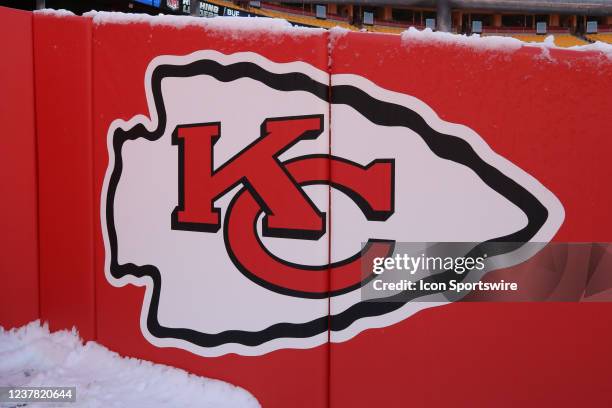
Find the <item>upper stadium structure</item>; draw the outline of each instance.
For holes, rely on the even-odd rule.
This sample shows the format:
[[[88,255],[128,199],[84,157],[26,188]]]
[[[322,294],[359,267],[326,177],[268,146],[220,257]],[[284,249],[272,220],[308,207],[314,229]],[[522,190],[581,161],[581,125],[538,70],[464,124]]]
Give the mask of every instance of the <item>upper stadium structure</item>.
[[[297,25],[328,28],[339,26],[352,30],[357,30],[387,33],[400,33],[410,27],[466,34],[511,36],[527,42],[541,42],[552,35],[557,46],[566,47],[586,44],[597,41],[612,43],[612,0],[285,0],[279,1],[255,0],[5,0],[0,0],[0,4],[19,8],[32,9],[45,7],[70,10],[78,14],[92,9],[157,14],[189,14],[202,17],[224,16],[254,16],[283,18]]]

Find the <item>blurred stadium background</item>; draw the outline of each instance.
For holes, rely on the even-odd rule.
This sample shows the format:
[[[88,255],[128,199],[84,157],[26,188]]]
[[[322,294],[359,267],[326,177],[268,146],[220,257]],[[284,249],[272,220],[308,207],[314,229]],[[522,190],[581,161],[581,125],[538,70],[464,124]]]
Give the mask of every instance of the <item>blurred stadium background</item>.
[[[434,30],[465,34],[495,35],[510,36],[528,42],[542,42],[547,36],[553,35],[556,46],[567,47],[598,41],[612,43],[612,0],[331,0],[286,0],[281,2],[257,0],[37,0],[0,0],[0,5],[29,10],[43,8],[66,9],[79,14],[90,10],[131,12],[136,13],[190,15],[203,17],[224,16],[255,16],[283,18],[296,25],[329,28],[338,26],[351,30],[362,30],[385,33],[400,33],[410,27],[419,29],[430,28]]]

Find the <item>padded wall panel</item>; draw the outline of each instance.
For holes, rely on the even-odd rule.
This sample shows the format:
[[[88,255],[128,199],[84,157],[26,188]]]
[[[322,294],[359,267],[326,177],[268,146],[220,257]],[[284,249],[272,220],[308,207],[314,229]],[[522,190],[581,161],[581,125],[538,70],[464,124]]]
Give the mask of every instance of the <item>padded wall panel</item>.
[[[0,118],[3,124],[0,153],[0,190],[2,197],[0,208],[0,224],[3,232],[0,237],[0,277],[2,281],[2,296],[0,296],[0,325],[7,327],[20,326],[39,317],[38,296],[38,253],[37,220],[36,148],[34,118],[34,99],[32,45],[32,17],[31,13],[0,7],[0,35],[2,39],[3,62],[0,66]]]
[[[121,353],[181,367],[201,375],[222,379],[246,388],[266,407],[321,407],[327,404],[327,274],[328,242],[326,233],[318,239],[260,238],[279,257],[288,255],[293,263],[307,262],[323,266],[306,277],[293,282],[293,272],[264,277],[275,284],[267,289],[259,274],[278,270],[266,267],[272,261],[281,272],[292,267],[262,253],[253,234],[257,204],[249,192],[236,193],[241,186],[225,191],[213,204],[222,209],[220,230],[190,210],[198,182],[204,183],[206,167],[197,169],[197,163],[210,163],[218,172],[233,155],[237,164],[224,174],[243,171],[254,192],[280,216],[291,210],[291,220],[268,219],[269,228],[280,228],[283,222],[294,222],[305,231],[314,231],[312,213],[301,216],[294,197],[287,195],[287,178],[279,176],[268,149],[255,154],[245,142],[297,136],[295,128],[309,129],[295,146],[279,155],[280,162],[308,154],[327,155],[329,144],[327,133],[327,46],[325,34],[315,30],[290,37],[281,30],[277,32],[189,27],[181,28],[144,24],[115,24],[94,19],[94,129],[96,193],[101,199],[102,230],[96,232],[98,341]],[[299,160],[287,167],[297,183],[326,182],[328,170],[326,162],[315,157],[304,166]],[[327,212],[327,186],[314,184],[306,190],[321,212]],[[230,239],[234,260],[246,266],[241,275],[227,260]],[[284,290],[320,293],[311,299],[278,292]],[[232,217],[238,229],[228,226],[229,198],[233,198]],[[213,150],[197,143],[216,138]],[[278,127],[280,122],[290,123],[284,131]],[[186,185],[196,177],[195,187]],[[263,123],[274,117],[285,119]],[[301,115],[312,115],[299,122]]]
[[[52,330],[76,328],[84,339],[93,339],[95,335],[94,288],[94,260],[93,229],[94,217],[91,91],[91,20],[79,17],[60,17],[34,12],[35,71],[39,183],[41,318],[49,323]]]
[[[557,218],[546,234],[535,235],[541,241],[610,241],[612,219],[608,215],[612,194],[605,184],[612,172],[607,156],[612,143],[606,132],[610,122],[612,63],[600,54],[523,47],[495,51],[394,36],[351,33],[336,37],[332,54],[332,101],[331,154],[351,157],[364,166],[374,159],[395,158],[395,209],[387,220],[362,221],[351,228],[353,247],[368,238],[431,242],[480,240],[480,234],[496,226],[518,228],[532,217],[522,218],[515,208],[528,208],[525,195],[511,207],[496,204],[499,197],[513,197],[499,189],[509,182],[490,184],[491,190],[502,191],[499,196],[491,196],[488,189],[472,190],[467,180],[490,182],[490,167],[470,166],[475,151],[495,168],[527,188],[547,209],[547,219]],[[436,307],[431,304],[396,306],[391,303],[370,304],[359,309],[365,316],[380,316],[355,322],[353,333],[378,325],[385,327],[366,331],[346,341],[346,317],[338,316],[348,308],[346,300],[339,297],[331,299],[331,407],[402,406],[553,406],[599,405],[612,400],[605,369],[612,361],[607,346],[612,338],[611,303],[458,303]],[[347,251],[342,235],[342,214],[356,210],[339,194],[332,193],[332,260]],[[510,268],[500,277],[515,276]],[[351,126],[371,130],[350,132]],[[376,108],[380,101],[393,103]],[[396,223],[396,227],[386,228],[385,223]],[[332,166],[332,183],[336,175]]]

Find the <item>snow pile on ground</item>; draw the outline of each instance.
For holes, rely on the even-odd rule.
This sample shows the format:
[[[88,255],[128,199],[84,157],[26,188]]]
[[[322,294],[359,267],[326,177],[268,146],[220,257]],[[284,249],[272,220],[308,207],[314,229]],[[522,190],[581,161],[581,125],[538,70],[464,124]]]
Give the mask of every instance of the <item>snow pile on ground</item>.
[[[50,334],[47,325],[42,327],[35,321],[19,329],[8,331],[0,327],[0,386],[76,386],[76,403],[67,403],[63,406],[92,408],[105,407],[151,408],[159,407],[204,408],[259,407],[257,400],[245,390],[221,381],[196,376],[175,368],[135,359],[122,357],[93,341],[83,345],[75,331],[63,331]]]

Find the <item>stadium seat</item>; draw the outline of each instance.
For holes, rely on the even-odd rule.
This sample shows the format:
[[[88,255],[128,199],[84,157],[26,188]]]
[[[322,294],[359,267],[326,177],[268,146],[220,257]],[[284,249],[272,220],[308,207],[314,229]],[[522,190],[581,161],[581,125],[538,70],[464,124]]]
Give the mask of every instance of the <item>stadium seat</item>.
[[[366,28],[370,32],[384,33],[399,34],[408,29],[408,27],[403,27],[379,25],[373,25],[375,26],[370,26]]]
[[[585,36],[590,40],[595,41],[599,41],[612,44],[612,33],[600,33],[596,34],[592,34]]]
[[[303,14],[298,10],[293,9],[279,5],[263,4],[261,8],[245,8],[226,0],[206,0],[212,3],[221,6],[229,7],[265,17],[284,19],[292,23],[308,26],[326,28],[340,27],[351,30],[359,30],[358,27],[350,24],[346,21],[341,20],[340,17],[324,19],[319,19],[307,12]],[[588,44],[588,42],[573,35],[561,33],[562,34],[554,34],[555,45],[562,47],[569,47]],[[399,34],[408,29],[408,25],[404,27],[399,25],[385,25],[384,23],[364,27],[369,32],[395,34]],[[528,33],[491,33],[486,35],[510,36],[525,42],[535,42],[540,43],[544,41],[547,36]],[[612,43],[612,33],[603,33],[586,36],[590,40]]]
[[[557,34],[554,36],[555,40],[555,45],[562,47],[568,47],[584,45],[588,44],[588,42],[575,36],[568,34]]]
[[[546,36],[533,34],[512,34],[511,37],[518,39],[524,42],[542,42],[545,40]]]
[[[313,16],[296,14],[291,12],[292,10],[288,8],[284,11],[274,10],[265,6],[261,8],[249,8],[248,10],[231,2],[223,0],[206,0],[216,5],[229,7],[245,11],[249,13],[265,17],[284,19],[292,23],[315,27],[327,28],[327,29],[339,26],[340,27],[352,30],[356,30],[356,27],[350,25],[346,22],[333,19],[326,19],[328,20],[318,19]]]
[[[554,42],[556,46],[561,47],[567,47],[578,46],[587,44],[586,41],[575,36],[570,34],[554,34]],[[544,42],[547,36],[546,35],[526,34],[512,34],[511,36],[525,42],[534,42],[539,43]]]

